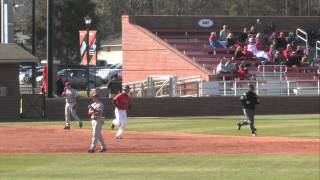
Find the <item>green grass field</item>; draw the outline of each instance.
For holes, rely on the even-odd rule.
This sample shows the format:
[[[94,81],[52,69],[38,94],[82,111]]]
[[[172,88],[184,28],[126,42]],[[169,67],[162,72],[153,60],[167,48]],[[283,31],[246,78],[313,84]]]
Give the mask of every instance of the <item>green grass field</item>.
[[[184,154],[180,155],[150,154],[114,154],[106,153],[104,154],[40,154],[10,155],[6,154],[0,155],[0,179],[100,179],[133,180],[160,180],[164,179],[169,180],[209,180],[213,179],[222,180],[320,180],[320,155],[274,155],[190,155]],[[248,127],[243,128],[240,132],[236,130],[236,124],[238,120],[244,118],[241,116],[218,116],[214,117],[185,117],[151,118],[131,118],[128,125],[128,131],[158,131],[185,132],[207,134],[231,135],[248,136],[249,132]],[[259,136],[297,137],[308,138],[320,138],[320,115],[284,115],[262,116],[257,115],[256,118],[256,124]],[[30,125],[34,126],[43,125],[63,125],[63,120],[46,122],[27,120],[22,120],[19,122],[6,122],[2,119],[0,126]],[[105,128],[109,128],[110,121],[107,121]],[[88,120],[85,124],[85,128],[89,128]]]

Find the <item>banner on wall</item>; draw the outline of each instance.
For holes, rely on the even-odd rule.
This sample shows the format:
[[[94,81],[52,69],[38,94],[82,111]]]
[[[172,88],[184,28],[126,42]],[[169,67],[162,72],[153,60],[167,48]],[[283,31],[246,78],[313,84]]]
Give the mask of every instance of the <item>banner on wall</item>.
[[[80,51],[81,63],[79,64],[87,66],[88,61],[89,61],[89,65],[96,66],[97,53],[96,50],[96,35],[97,31],[95,30],[85,31],[87,30],[80,30],[79,33]],[[87,48],[89,48],[89,55],[88,57],[87,55]],[[87,47],[88,43],[86,42],[89,42],[89,47]],[[88,34],[87,34],[89,31],[89,37]],[[88,58],[87,60],[87,56]]]

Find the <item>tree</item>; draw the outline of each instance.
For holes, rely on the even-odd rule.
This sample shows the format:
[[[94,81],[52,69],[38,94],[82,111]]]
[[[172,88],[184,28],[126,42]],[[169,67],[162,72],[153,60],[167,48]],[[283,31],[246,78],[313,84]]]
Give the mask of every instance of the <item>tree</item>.
[[[96,28],[97,21],[94,20],[98,18],[96,18],[94,10],[95,8],[95,4],[89,1],[85,0],[71,0],[67,1],[61,0],[55,0],[53,10],[54,8],[53,17],[54,15],[53,31],[54,35],[53,42],[53,56],[63,63],[71,63],[80,64],[79,35],[79,29],[85,29],[85,26],[83,18],[87,15],[91,16],[94,19],[91,26],[92,30]],[[37,27],[36,31],[37,37],[37,50],[39,58],[45,58],[46,46],[46,30],[47,26],[46,21],[47,14],[46,7],[46,1],[37,1],[37,13],[36,21]]]
[[[79,44],[79,37],[78,30],[85,28],[83,17],[89,14],[93,19],[93,23],[91,27],[98,29],[97,40],[99,47],[99,41],[107,38],[110,36],[120,36],[121,32],[121,16],[125,14],[130,15],[220,15],[245,16],[248,14],[251,16],[277,16],[286,15],[286,2],[288,2],[288,15],[301,15],[320,16],[320,1],[318,0],[225,0],[224,1],[218,0],[54,0],[54,56],[64,63],[80,63]],[[46,58],[46,7],[47,1],[37,0],[36,34],[37,40],[37,56],[41,59]],[[28,13],[26,23],[27,27],[27,34],[31,34],[31,17]],[[31,0],[18,0],[23,2],[26,8],[30,6]],[[21,17],[15,19],[21,19]]]

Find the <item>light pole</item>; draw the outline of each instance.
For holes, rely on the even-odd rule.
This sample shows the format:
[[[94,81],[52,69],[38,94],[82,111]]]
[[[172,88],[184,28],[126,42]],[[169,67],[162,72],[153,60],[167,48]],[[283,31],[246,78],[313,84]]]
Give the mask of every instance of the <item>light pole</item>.
[[[89,79],[90,81],[89,74],[90,76],[89,70],[90,72],[89,67],[89,61],[90,63],[89,56],[90,58],[89,53],[90,46],[89,37],[89,30],[92,20],[92,18],[88,15],[84,17],[84,19],[86,27],[86,34],[87,38],[86,45],[86,51],[87,67],[87,95],[89,98],[90,94],[90,86]]]

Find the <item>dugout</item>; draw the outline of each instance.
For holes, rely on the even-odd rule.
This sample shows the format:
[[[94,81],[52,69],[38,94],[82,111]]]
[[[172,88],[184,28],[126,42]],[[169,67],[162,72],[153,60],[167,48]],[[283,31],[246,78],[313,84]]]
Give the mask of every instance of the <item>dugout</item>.
[[[20,118],[20,91],[19,86],[19,65],[22,63],[34,63],[38,62],[37,58],[16,44],[11,43],[9,44],[0,44],[0,103],[0,119],[16,119]]]

